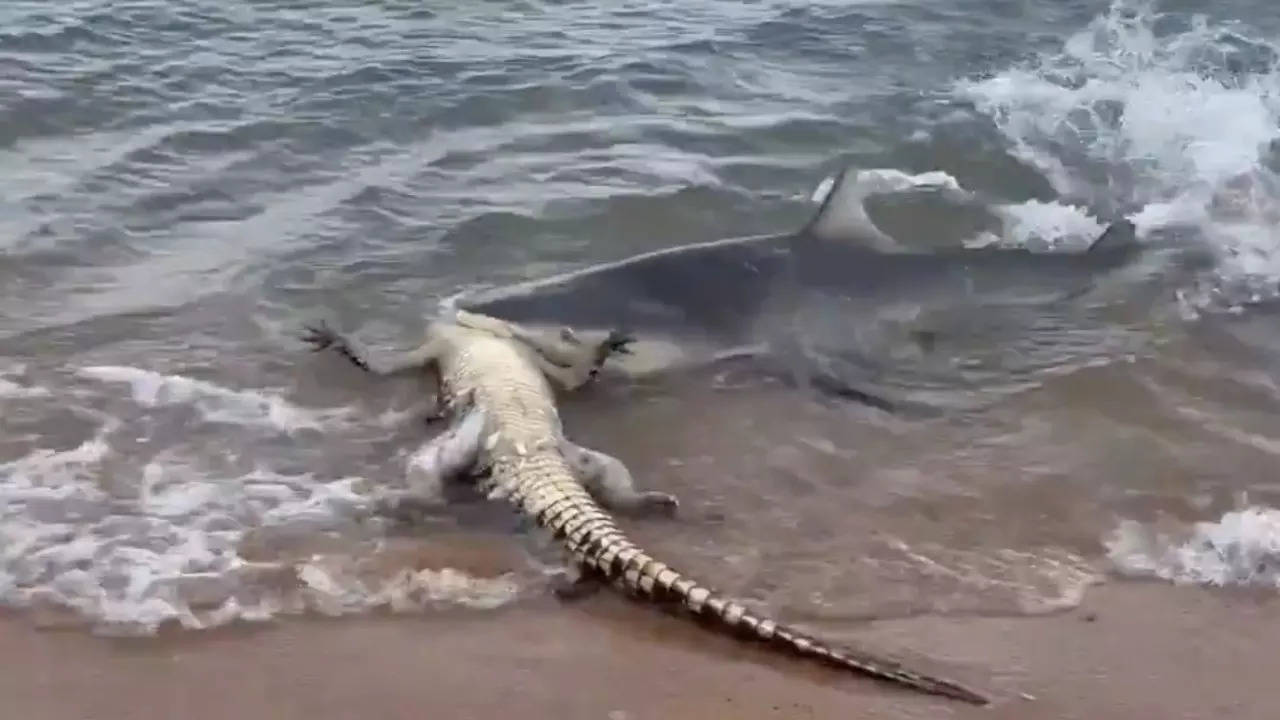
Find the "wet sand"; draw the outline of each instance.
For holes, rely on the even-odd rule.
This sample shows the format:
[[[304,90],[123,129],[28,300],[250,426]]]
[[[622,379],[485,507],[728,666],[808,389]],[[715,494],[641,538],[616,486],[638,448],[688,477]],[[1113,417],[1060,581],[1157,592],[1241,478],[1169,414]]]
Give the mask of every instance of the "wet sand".
[[[762,650],[604,593],[565,605],[541,597],[495,612],[460,611],[407,618],[292,619],[263,626],[200,633],[178,632],[149,640],[111,640],[72,631],[37,630],[21,615],[0,619],[0,692],[7,716],[27,720],[265,718],[323,720],[330,718],[540,718],[609,720],[735,718],[936,718],[1085,719],[1275,718],[1280,712],[1274,677],[1275,648],[1280,646],[1280,601],[1269,595],[1114,582],[1093,589],[1080,610],[1036,618],[919,618],[819,630],[910,657],[916,652],[931,656],[928,665],[995,694],[997,703],[983,710],[922,696]]]

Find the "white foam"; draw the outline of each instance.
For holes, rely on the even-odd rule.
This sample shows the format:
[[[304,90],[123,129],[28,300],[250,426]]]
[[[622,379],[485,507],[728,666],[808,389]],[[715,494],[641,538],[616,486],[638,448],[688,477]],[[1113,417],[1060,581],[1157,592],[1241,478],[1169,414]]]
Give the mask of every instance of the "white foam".
[[[1105,541],[1109,559],[1121,574],[1132,577],[1157,578],[1184,585],[1280,587],[1280,510],[1254,505],[1243,510],[1228,512],[1215,522],[1200,522],[1187,529],[1170,532],[1161,532],[1131,520],[1122,521]]]
[[[41,387],[25,386],[0,377],[0,398],[21,398],[44,397],[51,394],[47,389]]]
[[[284,612],[361,612],[384,606],[401,613],[449,604],[488,609],[511,601],[517,590],[513,577],[473,578],[447,568],[423,570],[403,569],[383,578],[364,577],[345,569],[356,562],[342,552],[265,564],[249,562],[241,554],[241,542],[250,531],[286,537],[324,537],[366,517],[372,499],[360,490],[361,478],[320,479],[308,474],[285,475],[261,468],[237,477],[220,476],[175,451],[164,452],[137,468],[113,451],[108,440],[118,424],[110,423],[78,445],[66,450],[37,449],[17,460],[0,465],[0,604],[18,607],[48,607],[69,610],[101,634],[150,634],[170,620],[191,629],[208,628],[238,620],[263,620]],[[135,493],[107,492],[101,480],[109,475],[112,488],[135,487]]]
[[[901,539],[887,536],[883,539],[892,553],[887,561],[904,561],[923,577],[927,587],[921,594],[928,611],[939,613],[1008,612],[1026,615],[1041,615],[1064,611],[1079,606],[1088,588],[1103,581],[1102,574],[1085,558],[1059,548],[1041,548],[1034,551],[1023,551],[1006,548],[990,550],[962,550],[931,543],[909,545]]]
[[[510,573],[494,578],[476,578],[451,568],[414,570],[401,569],[388,578],[365,580],[350,570],[335,565],[316,562],[303,564],[297,573],[304,586],[293,601],[322,614],[337,615],[385,608],[397,613],[419,612],[438,607],[461,605],[477,609],[494,609],[513,601],[518,593],[518,585]]]
[[[123,366],[95,366],[78,369],[77,375],[105,382],[130,384],[133,401],[144,407],[171,405],[192,405],[209,422],[273,428],[291,434],[304,429],[323,429],[333,413],[299,407],[270,392],[255,390],[234,390],[211,382],[178,375],[166,375],[145,369]]]
[[[1086,249],[1106,228],[1085,209],[1079,206],[1058,202],[1044,202],[1033,200],[1025,203],[998,207],[996,211],[1004,223],[1003,242],[1010,245],[1045,250],[1056,250],[1066,248],[1077,250]]]
[[[51,394],[46,388],[26,385],[15,382],[9,378],[24,374],[26,370],[25,364],[13,363],[0,360],[0,398],[23,398],[44,397]]]
[[[1272,143],[1280,139],[1280,71],[1275,63],[1280,45],[1268,38],[1250,37],[1236,25],[1217,24],[1184,14],[1155,12],[1149,3],[1115,1],[1107,11],[1069,39],[1059,51],[985,79],[958,83],[956,91],[990,117],[1020,157],[1040,170],[1068,203],[1126,210],[1143,238],[1164,228],[1190,228],[1221,255],[1221,262],[1204,291],[1192,300],[1204,307],[1224,303],[1228,306],[1276,296],[1280,274],[1280,178],[1267,166]]]
[[[361,613],[380,606],[402,613],[449,604],[488,609],[509,602],[518,591],[514,577],[474,578],[446,567],[423,570],[391,566],[378,575],[360,568],[370,549],[354,539],[343,545],[344,533],[378,534],[377,525],[366,525],[373,501],[362,477],[321,478],[309,473],[282,473],[261,465],[246,473],[216,450],[206,453],[198,444],[150,445],[153,436],[130,419],[105,417],[97,431],[70,448],[32,448],[22,457],[0,464],[0,606],[58,610],[104,634],[146,635],[170,621],[195,630],[239,620],[264,620],[286,612]],[[132,401],[142,408],[191,406],[204,422],[292,434],[303,429],[325,429],[338,421],[347,429],[357,419],[379,427],[397,418],[354,418],[350,410],[315,410],[299,407],[266,390],[233,390],[217,383],[130,367],[101,366],[79,369],[78,376],[107,384],[127,383]],[[272,562],[249,562],[240,545],[251,535],[272,546],[327,538],[325,555],[274,554]],[[105,415],[77,405],[83,393],[77,389],[58,398],[79,414],[100,419]],[[117,452],[111,445],[117,437],[131,438],[129,453]],[[136,422],[151,425],[146,412]]]

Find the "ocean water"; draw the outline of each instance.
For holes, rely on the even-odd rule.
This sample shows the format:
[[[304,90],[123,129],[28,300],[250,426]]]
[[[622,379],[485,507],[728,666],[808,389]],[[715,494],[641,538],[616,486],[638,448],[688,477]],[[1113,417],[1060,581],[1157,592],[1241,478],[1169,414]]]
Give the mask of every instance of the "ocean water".
[[[946,2],[486,2],[9,2],[0,7],[0,605],[102,633],[150,634],[167,622],[194,629],[300,613],[431,612],[458,605],[489,613],[546,590],[546,544],[506,513],[464,493],[418,528],[393,527],[368,517],[372,488],[403,482],[410,456],[428,435],[420,420],[426,398],[414,383],[380,386],[305,351],[296,338],[301,324],[323,316],[373,346],[409,345],[440,300],[471,287],[501,285],[683,243],[794,229],[813,211],[813,188],[842,162],[879,184],[866,209],[878,227],[915,249],[991,244],[1070,253],[1119,216],[1132,219],[1150,248],[1193,247],[1202,261],[1177,273],[1123,276],[1077,325],[1049,315],[1010,325],[958,308],[826,308],[856,326],[848,341],[888,379],[945,409],[924,419],[819,403],[801,391],[685,380],[604,390],[564,410],[571,434],[626,460],[642,483],[681,496],[680,519],[626,522],[635,537],[671,564],[787,619],[884,617],[923,613],[1037,614],[1075,606],[1095,582],[1140,577],[1223,586],[1276,584],[1280,347],[1271,331],[1280,294],[1280,7],[1255,0],[1216,3],[957,0]],[[897,329],[927,325],[942,341],[928,353],[895,341]],[[476,562],[464,546],[518,547],[518,562]]]

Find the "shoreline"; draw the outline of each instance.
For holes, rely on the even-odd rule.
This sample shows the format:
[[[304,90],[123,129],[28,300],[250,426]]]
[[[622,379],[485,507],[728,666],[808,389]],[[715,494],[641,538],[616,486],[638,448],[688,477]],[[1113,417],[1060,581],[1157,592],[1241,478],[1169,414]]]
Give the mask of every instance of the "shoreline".
[[[211,631],[171,631],[154,638],[97,638],[82,630],[38,630],[23,613],[1,613],[0,692],[14,716],[30,720],[203,718],[484,718],[511,717],[614,720],[728,718],[952,718],[1066,719],[1177,718],[1272,718],[1280,714],[1280,700],[1272,694],[1274,648],[1280,645],[1280,600],[1269,594],[1116,580],[1090,589],[1081,608],[1052,615],[1010,618],[922,617],[812,628],[835,642],[861,641],[923,670],[942,673],[992,696],[995,703],[982,708],[908,691],[701,628],[607,592],[565,604],[544,596],[492,611],[438,611],[424,616],[292,617],[260,625],[241,624]]]

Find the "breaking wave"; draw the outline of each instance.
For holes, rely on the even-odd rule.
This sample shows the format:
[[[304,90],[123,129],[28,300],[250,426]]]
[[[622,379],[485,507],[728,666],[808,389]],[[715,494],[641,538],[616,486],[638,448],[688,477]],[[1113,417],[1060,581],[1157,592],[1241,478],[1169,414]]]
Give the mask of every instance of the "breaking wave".
[[[1161,579],[1182,585],[1234,586],[1280,588],[1280,510],[1261,506],[1225,513],[1217,522],[1198,522],[1191,527],[1169,532],[1159,531],[1131,520],[1123,521],[1105,541],[1109,558],[1121,574],[1132,577]]]
[[[1086,208],[1133,219],[1144,239],[1163,233],[1192,238],[1206,245],[1217,257],[1216,267],[1181,293],[1189,312],[1235,308],[1280,296],[1280,178],[1276,153],[1280,130],[1280,46],[1238,25],[1211,21],[1201,16],[1156,11],[1152,3],[1120,1],[1066,41],[1060,50],[986,78],[956,83],[955,94],[969,101],[995,124],[1018,157],[1045,175],[1062,200],[1055,208],[1030,203],[1008,211],[1021,220],[1055,217],[1050,224],[1091,226],[1096,221]]]

